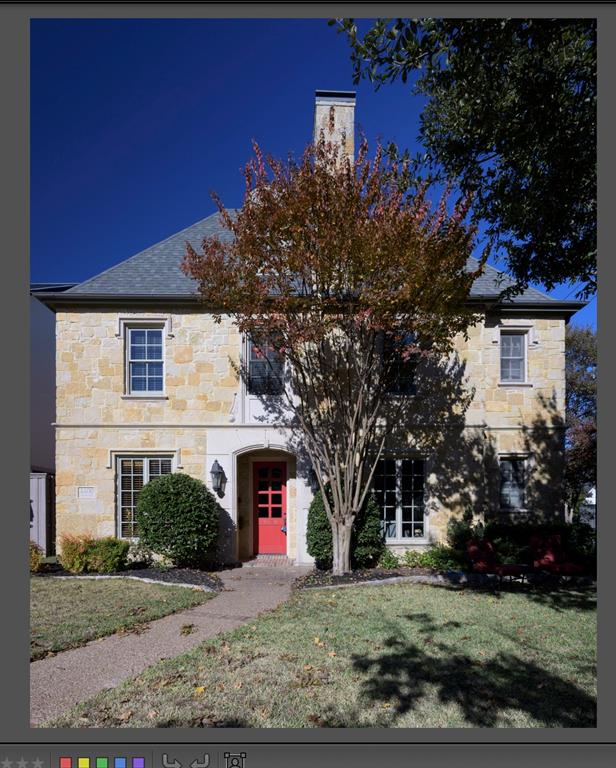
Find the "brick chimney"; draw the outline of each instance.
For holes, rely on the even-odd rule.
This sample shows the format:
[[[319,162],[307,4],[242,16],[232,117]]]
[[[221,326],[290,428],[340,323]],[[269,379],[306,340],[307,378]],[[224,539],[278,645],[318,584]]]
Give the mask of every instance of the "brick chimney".
[[[321,131],[323,131],[325,140],[340,144],[343,148],[345,154],[350,157],[351,162],[354,158],[354,119],[356,96],[356,91],[315,90],[315,97],[314,142],[318,141]]]

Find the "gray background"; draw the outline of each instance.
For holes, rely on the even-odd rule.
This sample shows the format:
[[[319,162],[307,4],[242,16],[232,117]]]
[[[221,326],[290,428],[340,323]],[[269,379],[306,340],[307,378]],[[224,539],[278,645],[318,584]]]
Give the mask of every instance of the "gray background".
[[[613,191],[614,165],[614,79],[616,71],[616,8],[609,4],[438,3],[361,5],[320,3],[285,5],[225,4],[107,4],[0,4],[0,82],[2,130],[0,187],[1,193],[4,356],[2,434],[3,499],[1,519],[3,548],[0,560],[0,584],[2,653],[0,657],[1,702],[0,739],[6,744],[106,742],[149,743],[193,742],[224,745],[232,751],[258,743],[278,744],[298,741],[316,746],[284,750],[285,764],[356,765],[385,764],[405,758],[419,765],[452,765],[467,760],[477,765],[512,764],[607,765],[603,750],[588,745],[583,748],[544,746],[529,754],[526,747],[501,747],[496,755],[493,747],[446,748],[444,742],[600,742],[613,745],[616,704],[614,606],[613,546],[616,524],[610,513],[608,466],[611,452],[608,443],[612,397],[600,397],[600,492],[603,512],[600,525],[599,713],[597,729],[492,729],[358,730],[198,730],[167,729],[160,731],[133,729],[84,731],[28,729],[28,574],[26,562],[27,517],[23,512],[28,492],[29,447],[29,345],[28,245],[29,235],[28,186],[29,171],[28,132],[29,65],[28,30],[30,17],[145,17],[314,17],[351,16],[359,17],[411,15],[416,16],[596,16],[599,20],[599,212],[600,296],[608,295],[614,283],[610,245],[614,238]],[[613,364],[609,334],[605,343],[601,343],[601,392],[613,392]],[[611,330],[614,301],[600,304],[600,323]],[[261,749],[252,748],[253,761],[245,766],[271,765],[274,758],[266,760]],[[399,754],[393,745],[430,741],[436,746],[407,748]],[[363,746],[355,756],[351,746],[360,742],[381,743],[379,750]],[[332,745],[317,749],[318,742]],[[275,761],[283,762],[282,750]]]

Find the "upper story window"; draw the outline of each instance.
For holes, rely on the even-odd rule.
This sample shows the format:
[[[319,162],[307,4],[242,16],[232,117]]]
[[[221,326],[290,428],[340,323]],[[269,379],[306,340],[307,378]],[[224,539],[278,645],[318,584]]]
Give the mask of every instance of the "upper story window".
[[[522,383],[526,382],[526,363],[527,335],[525,332],[513,331],[501,331],[500,338],[500,378],[501,382],[514,383]]]
[[[510,510],[523,509],[525,500],[526,476],[526,461],[525,457],[502,457],[500,460],[500,503],[501,509]]]
[[[248,343],[248,379],[247,388],[249,394],[258,395],[280,395],[283,390],[283,376],[284,360],[282,354],[276,350],[271,342],[265,340],[257,342],[251,339]]]
[[[400,395],[411,395],[416,394],[416,381],[417,355],[405,351],[406,346],[414,341],[412,334],[405,334],[402,338],[396,339],[390,335],[385,335],[383,348],[385,361],[388,367],[386,377],[386,390],[389,394]]]
[[[127,327],[127,393],[135,395],[160,394],[164,391],[163,327],[137,326],[139,327]]]

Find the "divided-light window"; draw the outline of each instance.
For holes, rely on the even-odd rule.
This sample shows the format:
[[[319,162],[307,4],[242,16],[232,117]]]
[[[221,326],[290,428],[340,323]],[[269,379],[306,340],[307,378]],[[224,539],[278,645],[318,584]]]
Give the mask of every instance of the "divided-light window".
[[[524,457],[504,457],[500,459],[500,477],[501,481],[500,490],[500,505],[503,510],[518,510],[524,508],[524,502],[526,482],[526,462]]]
[[[164,390],[163,328],[159,327],[132,327],[127,329],[127,393],[137,395],[162,394]]]
[[[384,362],[387,367],[386,372],[386,392],[392,395],[416,395],[416,372],[418,360],[417,354],[410,354],[405,351],[407,346],[416,340],[413,334],[408,333],[397,339],[390,334],[384,336],[383,346]]]
[[[374,476],[373,487],[377,501],[381,510],[381,524],[387,540],[416,539],[425,539],[427,534],[427,523],[425,517],[424,488],[425,468],[424,459],[392,459],[388,458],[379,460]]]
[[[281,395],[283,388],[284,357],[269,340],[257,341],[250,339],[248,343],[248,393],[255,395]]]
[[[139,493],[145,484],[155,477],[172,473],[172,458],[168,456],[159,456],[155,457],[142,456],[138,457],[120,457],[117,461],[117,493],[118,515],[118,533],[121,538],[134,538],[138,536],[138,530],[136,518],[136,507]]]
[[[524,383],[526,379],[526,334],[518,332],[501,332],[500,339],[500,365],[501,373],[500,378],[502,382]]]

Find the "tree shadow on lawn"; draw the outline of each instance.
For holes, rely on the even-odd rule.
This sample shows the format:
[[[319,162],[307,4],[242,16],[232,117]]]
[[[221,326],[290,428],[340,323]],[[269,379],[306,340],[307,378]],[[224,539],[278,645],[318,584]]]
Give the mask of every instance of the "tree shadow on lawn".
[[[370,701],[392,704],[395,720],[418,708],[422,698],[435,689],[442,704],[457,703],[468,724],[475,727],[498,727],[500,714],[507,710],[520,710],[545,727],[594,727],[596,723],[596,701],[575,685],[513,654],[501,652],[488,661],[481,662],[434,638],[445,626],[435,623],[426,613],[407,616],[410,621],[419,623],[418,632],[424,637],[423,642],[410,642],[391,635],[384,643],[386,650],[379,655],[369,656],[353,655],[352,662],[355,670],[368,675],[362,684],[362,692]],[[329,716],[332,725],[340,724],[341,717]],[[439,652],[439,656],[428,654],[426,646]],[[448,622],[447,626],[455,626],[457,622]]]
[[[462,584],[454,576],[449,584],[430,584],[433,589],[444,589],[452,591],[468,591],[486,594],[499,600],[503,593],[512,593],[523,594],[534,603],[552,608],[556,611],[561,612],[568,610],[589,611],[596,610],[596,586],[569,586],[565,585],[555,586],[547,586],[524,583],[503,581],[500,585],[497,580],[490,584]]]

